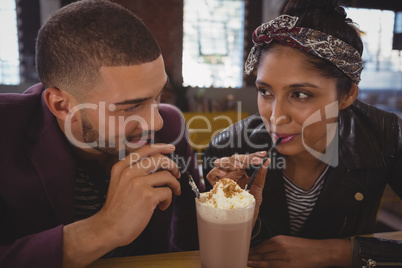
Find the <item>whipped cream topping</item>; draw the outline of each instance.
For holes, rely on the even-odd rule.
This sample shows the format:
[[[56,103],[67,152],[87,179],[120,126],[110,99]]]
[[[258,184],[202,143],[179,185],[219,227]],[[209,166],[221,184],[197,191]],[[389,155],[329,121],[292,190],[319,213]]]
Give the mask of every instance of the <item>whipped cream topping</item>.
[[[204,193],[201,194],[201,202],[205,205],[211,207],[225,209],[229,209],[244,208],[252,205],[256,202],[254,196],[249,193],[241,188],[236,182],[229,178],[225,178],[218,181],[210,192]]]

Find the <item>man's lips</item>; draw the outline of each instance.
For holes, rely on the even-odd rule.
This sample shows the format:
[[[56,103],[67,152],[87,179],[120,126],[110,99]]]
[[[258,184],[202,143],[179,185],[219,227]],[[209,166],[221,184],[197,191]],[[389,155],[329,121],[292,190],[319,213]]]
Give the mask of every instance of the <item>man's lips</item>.
[[[129,143],[142,143],[146,144],[150,143],[151,137],[152,136],[145,136],[141,137],[132,137],[127,139],[126,141]]]
[[[282,138],[281,144],[290,142],[291,141],[299,135],[297,134],[285,134],[273,133],[273,135],[276,141],[278,138]]]

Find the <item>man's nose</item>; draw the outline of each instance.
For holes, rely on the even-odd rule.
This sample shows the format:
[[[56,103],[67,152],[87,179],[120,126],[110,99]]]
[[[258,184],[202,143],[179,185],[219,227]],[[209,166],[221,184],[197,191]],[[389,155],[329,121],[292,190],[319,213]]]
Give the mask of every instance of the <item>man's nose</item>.
[[[164,123],[162,118],[159,112],[159,105],[155,104],[152,104],[151,106],[149,115],[147,121],[146,119],[148,128],[143,130],[155,131],[155,132],[160,130],[161,129],[162,129]]]

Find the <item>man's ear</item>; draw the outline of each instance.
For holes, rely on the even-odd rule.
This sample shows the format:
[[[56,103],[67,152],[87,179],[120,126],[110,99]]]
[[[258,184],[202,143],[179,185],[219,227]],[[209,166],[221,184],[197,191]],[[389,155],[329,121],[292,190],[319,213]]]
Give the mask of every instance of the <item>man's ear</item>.
[[[73,107],[72,104],[73,99],[72,95],[71,95],[66,92],[59,89],[53,88],[47,88],[44,93],[44,98],[46,103],[48,107],[55,117],[59,119],[60,120],[65,121],[68,114],[70,110]]]
[[[341,100],[340,101],[339,109],[342,110],[348,107],[357,99],[359,90],[357,85],[354,83],[353,83],[350,91],[347,95],[343,96]]]

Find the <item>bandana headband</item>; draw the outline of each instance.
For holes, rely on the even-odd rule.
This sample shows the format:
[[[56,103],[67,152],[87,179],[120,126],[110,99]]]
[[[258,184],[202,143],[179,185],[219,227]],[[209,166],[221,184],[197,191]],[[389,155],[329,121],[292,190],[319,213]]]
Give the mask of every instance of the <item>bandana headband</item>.
[[[281,15],[273,20],[263,24],[254,31],[252,37],[254,45],[249,54],[245,66],[245,72],[248,76],[255,67],[258,60],[257,49],[264,44],[269,44],[274,40],[278,41],[280,44],[300,49],[306,52],[329,61],[337,67],[351,79],[357,85],[360,81],[360,75],[362,71],[362,60],[357,50],[348,44],[341,40],[328,34],[312,29],[300,27],[295,27],[298,17],[286,15]]]

